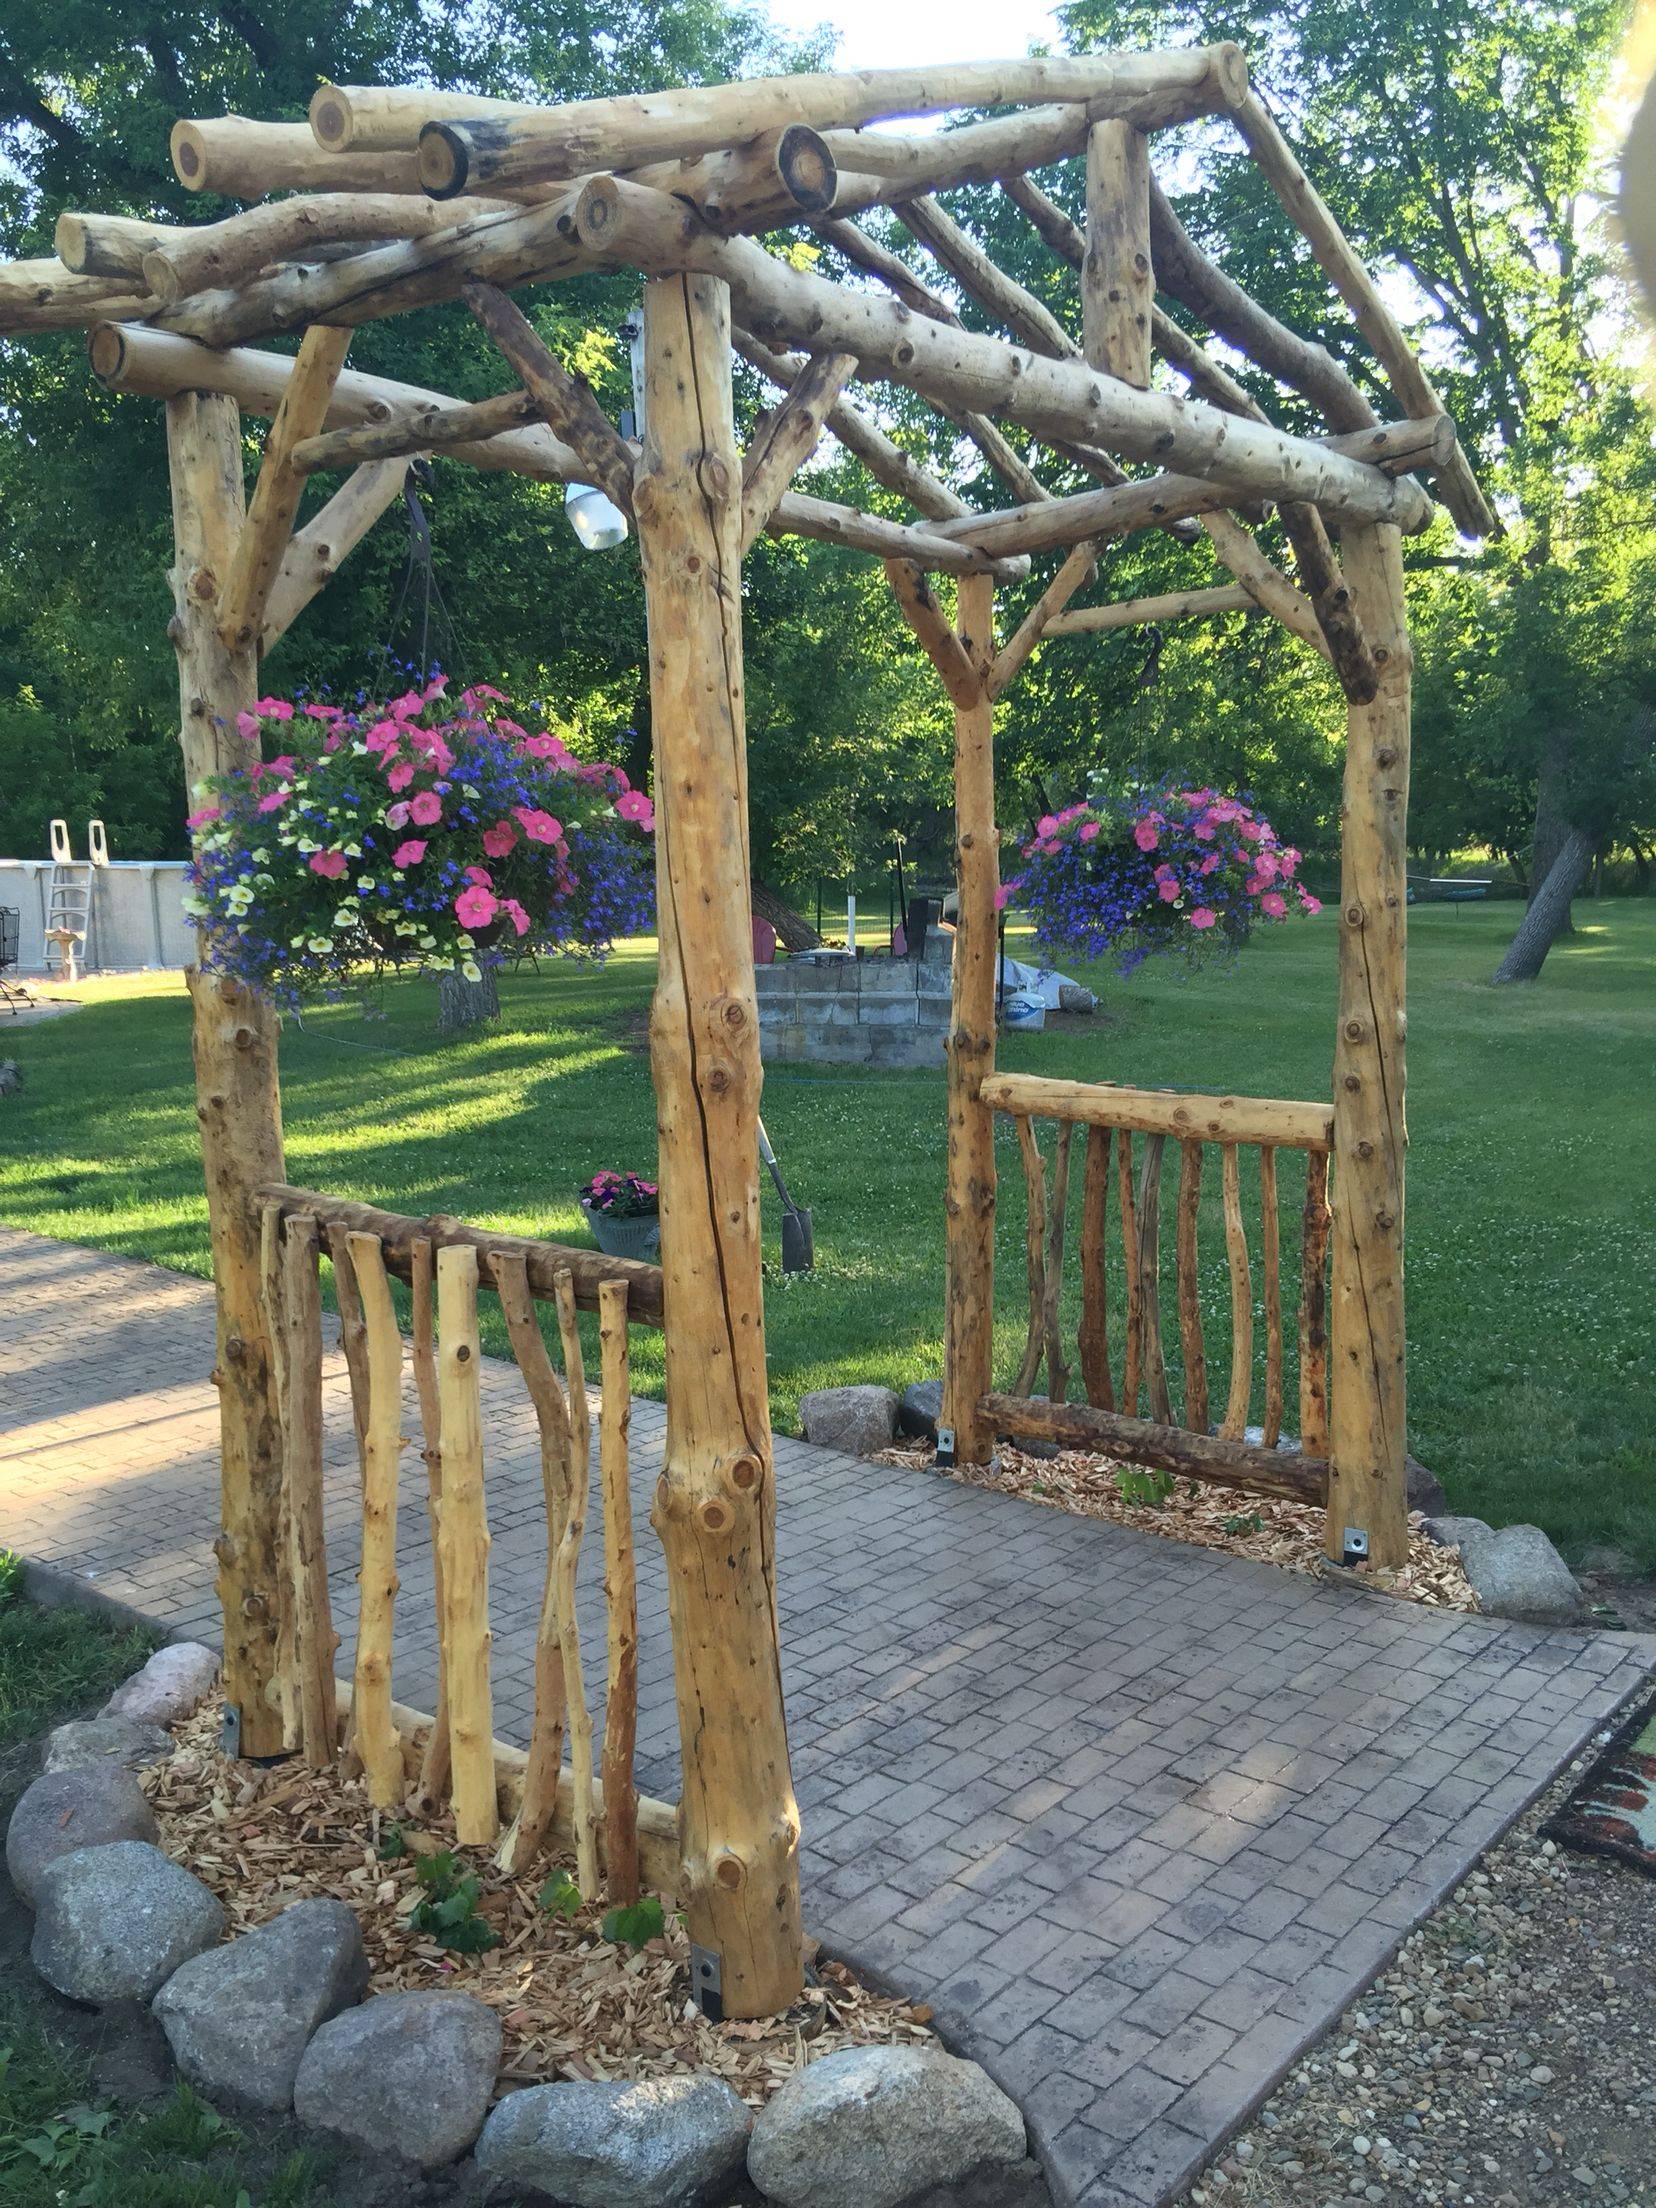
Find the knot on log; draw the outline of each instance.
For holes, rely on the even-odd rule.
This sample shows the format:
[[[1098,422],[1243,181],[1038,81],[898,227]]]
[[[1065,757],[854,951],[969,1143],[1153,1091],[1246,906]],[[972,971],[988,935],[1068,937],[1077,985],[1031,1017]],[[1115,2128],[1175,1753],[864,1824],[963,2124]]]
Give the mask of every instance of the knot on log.
[[[719,1852],[712,1864],[712,1875],[715,1883],[728,1892],[738,1892],[746,1882],[747,1870],[740,1857],[732,1850],[726,1848]]]

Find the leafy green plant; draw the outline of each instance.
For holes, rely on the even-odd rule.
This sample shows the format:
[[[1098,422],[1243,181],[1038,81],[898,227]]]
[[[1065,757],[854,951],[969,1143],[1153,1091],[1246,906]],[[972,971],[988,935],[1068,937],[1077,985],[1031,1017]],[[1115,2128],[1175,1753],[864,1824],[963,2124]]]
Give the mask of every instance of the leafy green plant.
[[[550,1875],[541,1889],[538,1898],[538,1906],[546,1913],[567,1919],[573,1917],[582,1905],[583,1897],[575,1877],[565,1868],[559,1868]]]
[[[380,1837],[376,1852],[379,1860],[389,1862],[401,1860],[409,1853],[408,1844],[400,1824],[394,1823],[385,1828]]]
[[[602,1921],[602,1937],[615,1944],[626,1946],[636,1952],[644,1947],[651,1939],[661,1936],[665,1929],[665,1910],[659,1898],[652,1895],[610,1910]]]
[[[113,2110],[81,2104],[66,2110],[60,2115],[46,2119],[38,2129],[15,2140],[7,2159],[14,2161],[30,2160],[46,2173],[55,2176],[69,2174],[83,2164],[90,2150],[102,2139],[113,2119]]]
[[[410,1917],[411,1926],[455,1953],[484,1953],[499,1945],[499,1935],[479,1913],[481,1885],[477,1875],[463,1872],[453,1852],[446,1850],[415,1861],[415,1876],[424,1894]]]
[[[1227,1534],[1236,1535],[1260,1532],[1265,1527],[1262,1515],[1256,1510],[1248,1513],[1233,1515],[1222,1521],[1222,1528]]]
[[[4,1608],[18,1597],[22,1591],[24,1566],[22,1558],[9,1549],[0,1550],[0,1608]]]
[[[1120,1467],[1115,1474],[1122,1500],[1131,1505],[1161,1509],[1175,1490],[1175,1477],[1164,1470]]]

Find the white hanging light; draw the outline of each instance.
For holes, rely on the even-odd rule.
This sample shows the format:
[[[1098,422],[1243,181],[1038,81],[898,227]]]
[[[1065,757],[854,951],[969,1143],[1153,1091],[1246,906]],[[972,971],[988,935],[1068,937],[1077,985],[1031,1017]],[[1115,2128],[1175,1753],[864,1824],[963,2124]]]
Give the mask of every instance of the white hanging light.
[[[583,548],[594,551],[612,549],[625,541],[628,535],[628,519],[602,490],[592,485],[569,482],[565,491],[566,516]]]

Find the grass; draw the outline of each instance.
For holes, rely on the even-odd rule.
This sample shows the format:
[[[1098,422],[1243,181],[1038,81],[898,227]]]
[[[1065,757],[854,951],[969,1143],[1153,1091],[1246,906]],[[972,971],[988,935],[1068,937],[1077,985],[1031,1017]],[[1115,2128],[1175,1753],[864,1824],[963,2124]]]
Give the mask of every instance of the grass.
[[[17,1598],[0,1575],[0,1754],[37,1735],[58,1713],[105,1696],[144,1661],[155,1645],[154,1637],[136,1628],[119,1627],[74,1609],[43,1609]]]
[[[1487,983],[1517,913],[1513,906],[1420,910],[1411,927],[1409,1247],[1411,1443],[1463,1511],[1542,1524],[1568,1552],[1612,1541],[1656,1570],[1656,1405],[1648,1260],[1656,1209],[1650,1174],[1649,1072],[1656,1033],[1656,905],[1580,904],[1578,930],[1531,988],[1496,992]],[[393,986],[378,1020],[333,1008],[283,1037],[284,1093],[290,1178],[409,1211],[441,1209],[517,1231],[583,1240],[574,1188],[599,1166],[652,1165],[655,1121],[643,1038],[654,945],[626,944],[606,967],[507,980],[498,1029],[448,1044],[435,1037],[429,985]],[[941,1077],[774,1067],[765,1081],[766,1122],[796,1196],[816,1213],[817,1271],[789,1280],[776,1270],[779,1217],[766,1195],[769,1342],[774,1416],[789,1425],[805,1389],[852,1379],[902,1384],[940,1369],[945,1135]],[[158,977],[88,985],[86,1013],[6,1037],[27,1084],[1,1107],[0,1219],[207,1275],[207,1228],[195,1147],[186,1004],[176,981]],[[1334,921],[1329,916],[1266,933],[1234,969],[1185,975],[1153,961],[1129,981],[1095,971],[1108,1018],[1003,1043],[1003,1065],[1061,1075],[1313,1098],[1327,1093],[1334,1007]],[[1011,1377],[1023,1333],[1022,1198],[1015,1142],[1003,1126],[996,1373]],[[1210,1170],[1202,1225],[1212,1393],[1223,1401],[1229,1319],[1216,1170]],[[660,1389],[660,1342],[642,1334],[634,1346],[638,1384]],[[1284,1234],[1284,1293],[1294,1288],[1295,1234]],[[1291,1160],[1283,1160],[1285,1208],[1294,1202]]]

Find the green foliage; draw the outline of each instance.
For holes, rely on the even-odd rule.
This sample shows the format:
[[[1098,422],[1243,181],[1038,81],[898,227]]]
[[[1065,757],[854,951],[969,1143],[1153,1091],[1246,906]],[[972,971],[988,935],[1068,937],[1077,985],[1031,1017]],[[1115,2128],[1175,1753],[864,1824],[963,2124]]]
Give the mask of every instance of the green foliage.
[[[660,1897],[647,1895],[634,1902],[611,1909],[602,1920],[602,1935],[606,1940],[638,1952],[651,1940],[660,1937],[665,1929],[665,1912]]]
[[[382,1861],[396,1861],[404,1859],[409,1852],[407,1843],[401,1824],[392,1823],[385,1828],[380,1837],[376,1851],[378,1859]]]
[[[570,1919],[576,1915],[582,1905],[583,1897],[576,1879],[568,1869],[560,1867],[553,1872],[544,1883],[537,1898],[540,1909],[548,1914]]]
[[[410,1924],[453,1952],[473,1954],[486,1952],[500,1944],[499,1936],[479,1911],[481,1884],[476,1874],[463,1873],[457,1857],[449,1850],[416,1859],[415,1874],[423,1895],[411,1915]]]
[[[4,1609],[22,1594],[25,1569],[23,1559],[10,1549],[0,1550],[0,1609]]]
[[[0,1604],[0,1750],[41,1730],[61,1708],[103,1696],[143,1663],[155,1646],[154,1637],[71,1608],[45,1609],[18,1596],[16,1571],[2,1575],[12,1591]]]
[[[1250,1512],[1231,1516],[1222,1521],[1222,1530],[1228,1534],[1239,1535],[1263,1532],[1264,1522],[1261,1513],[1255,1510]]]
[[[1125,1502],[1135,1506],[1162,1509],[1174,1491],[1176,1483],[1174,1476],[1161,1468],[1117,1467],[1115,1475],[1118,1490]]]

